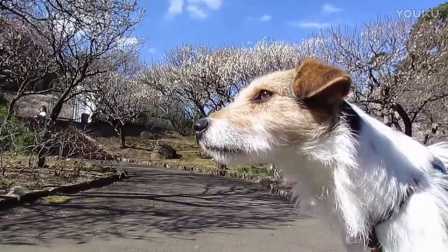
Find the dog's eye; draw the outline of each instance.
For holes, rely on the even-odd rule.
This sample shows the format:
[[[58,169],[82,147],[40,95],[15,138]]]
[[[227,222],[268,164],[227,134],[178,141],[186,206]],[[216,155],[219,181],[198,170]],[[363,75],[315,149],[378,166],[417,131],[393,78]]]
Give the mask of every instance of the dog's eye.
[[[257,101],[265,101],[269,99],[273,94],[273,92],[266,90],[260,90],[254,98]]]

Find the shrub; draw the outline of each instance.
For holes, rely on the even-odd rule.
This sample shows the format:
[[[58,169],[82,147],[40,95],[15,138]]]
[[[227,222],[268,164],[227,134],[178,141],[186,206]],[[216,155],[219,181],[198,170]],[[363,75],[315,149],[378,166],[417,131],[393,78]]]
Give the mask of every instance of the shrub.
[[[0,106],[6,106],[7,104],[7,99],[5,98],[4,97],[0,92]]]
[[[34,143],[35,138],[35,134],[19,120],[13,116],[10,120],[5,120],[7,113],[7,106],[0,103],[0,145],[3,151],[9,151],[26,152]]]

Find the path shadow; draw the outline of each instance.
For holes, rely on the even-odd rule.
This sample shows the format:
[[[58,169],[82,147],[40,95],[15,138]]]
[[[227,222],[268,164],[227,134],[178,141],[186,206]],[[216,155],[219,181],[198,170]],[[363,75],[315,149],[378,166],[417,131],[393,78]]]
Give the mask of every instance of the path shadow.
[[[0,213],[0,228],[2,232],[0,244],[29,244],[44,243],[52,239],[74,239],[80,243],[93,237],[105,239],[121,238],[136,239],[151,239],[155,233],[187,239],[194,239],[194,235],[203,232],[226,232],[230,229],[238,228],[253,229],[268,229],[287,224],[299,218],[308,218],[309,215],[296,213],[289,201],[275,197],[261,190],[258,185],[242,180],[230,179],[222,177],[159,169],[148,169],[144,166],[132,165],[135,167],[129,170],[130,178],[107,187],[88,191],[70,196],[70,201],[58,204],[38,202]]]

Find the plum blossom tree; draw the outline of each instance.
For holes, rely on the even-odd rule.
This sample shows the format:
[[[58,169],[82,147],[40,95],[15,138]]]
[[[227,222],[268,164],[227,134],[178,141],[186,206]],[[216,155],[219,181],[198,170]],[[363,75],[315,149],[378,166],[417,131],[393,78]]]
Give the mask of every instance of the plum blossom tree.
[[[446,23],[439,20],[420,22],[417,27],[415,20],[384,18],[361,26],[353,30],[338,27],[320,31],[298,43],[292,43],[265,39],[239,47],[230,46],[213,48],[204,46],[183,45],[169,50],[162,61],[146,67],[142,75],[142,81],[162,97],[170,97],[166,102],[177,105],[170,108],[171,113],[185,113],[192,119],[205,116],[230,102],[236,93],[258,76],[277,70],[295,67],[302,58],[312,56],[338,66],[351,73],[355,84],[350,98],[361,106],[370,114],[378,118],[388,125],[397,129],[426,143],[436,135],[443,136],[446,131],[448,117],[445,111],[448,93],[446,76],[448,70],[446,46],[447,42]]]
[[[211,112],[216,110],[231,102],[234,96],[254,78],[270,71],[292,67],[298,62],[298,48],[292,44],[267,40],[263,40],[240,48],[234,46],[211,48],[203,46],[182,45],[167,51],[163,61],[147,67],[143,72],[143,81],[162,95],[171,97],[176,100],[177,104],[183,104],[185,112],[194,118],[207,116]]]
[[[0,34],[0,87],[15,91],[14,97],[9,101],[8,108],[8,112],[5,118],[7,121],[12,116],[15,104],[22,97],[35,94],[45,94],[53,90],[52,83],[55,80],[58,73],[58,68],[56,64],[55,58],[51,56],[39,36],[34,34],[30,26],[18,20],[8,20],[5,18],[0,18],[1,25]]]
[[[306,41],[310,42],[303,48],[306,54],[317,57],[330,63],[337,65],[351,73],[355,84],[351,98],[362,106],[369,114],[382,119],[384,123],[419,139],[424,142],[428,141],[427,131],[432,129],[436,123],[441,131],[446,126],[447,113],[440,109],[446,104],[446,98],[448,94],[448,83],[446,77],[448,66],[447,55],[446,51],[435,45],[446,44],[446,24],[435,25],[435,23],[428,22],[417,27],[414,26],[416,20],[404,19],[381,19],[374,22],[367,24],[353,31],[346,31],[340,28],[333,28],[329,30],[319,32]],[[417,129],[417,134],[413,134],[413,128]]]
[[[109,121],[114,127],[121,140],[121,148],[126,148],[125,127],[126,123],[137,120],[140,116],[146,112],[151,111],[154,107],[154,94],[148,86],[141,83],[137,78],[120,73],[114,72],[109,72],[97,76],[90,84],[89,87],[92,90],[97,90],[93,94],[89,96],[91,101],[95,106],[95,112],[102,114],[109,117]]]
[[[112,55],[118,51],[126,51],[128,45],[135,44],[136,39],[131,37],[130,32],[141,19],[143,11],[138,5],[136,0],[113,0],[91,1],[45,0],[5,0],[0,2],[0,9],[3,15],[12,18],[30,26],[36,36],[40,37],[48,52],[54,59],[59,71],[57,90],[60,96],[49,114],[54,121],[58,116],[64,103],[82,93],[90,92],[85,88],[78,88],[89,78],[114,70],[115,66],[110,64],[102,65],[93,63],[100,61],[113,59]]]

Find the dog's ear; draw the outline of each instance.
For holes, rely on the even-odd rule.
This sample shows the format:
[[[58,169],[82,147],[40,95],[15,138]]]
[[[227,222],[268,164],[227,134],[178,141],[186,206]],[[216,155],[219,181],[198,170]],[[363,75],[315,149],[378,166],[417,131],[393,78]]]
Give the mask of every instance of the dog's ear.
[[[349,74],[335,67],[326,64],[318,60],[311,58],[306,58],[301,62],[297,68],[293,85],[293,91],[296,97],[303,100],[307,104],[313,106],[338,107],[349,93],[351,85],[351,79]]]

